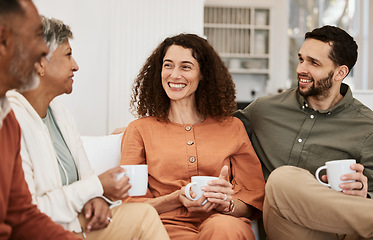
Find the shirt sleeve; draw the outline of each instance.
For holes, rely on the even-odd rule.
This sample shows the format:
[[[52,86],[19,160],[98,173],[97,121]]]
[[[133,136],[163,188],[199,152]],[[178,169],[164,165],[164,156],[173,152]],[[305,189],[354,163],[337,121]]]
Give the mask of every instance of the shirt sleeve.
[[[251,138],[252,132],[252,128],[251,123],[252,125],[251,118],[252,112],[256,103],[256,101],[254,102],[249,104],[245,109],[241,110],[237,110],[234,114],[234,116],[241,120],[244,125],[246,131],[248,136]]]
[[[123,135],[121,146],[121,165],[128,165],[147,164],[145,154],[145,148],[143,139],[141,134],[133,123],[130,123],[126,129]],[[125,201],[130,202],[143,202],[149,199],[154,197],[149,188],[148,188],[145,196],[137,197],[130,197]]]
[[[10,195],[6,221],[12,226],[12,232],[11,239],[55,239],[59,240],[68,239],[80,239],[72,233],[64,230],[62,226],[56,224],[47,216],[39,211],[37,207],[31,203],[31,196],[24,178],[24,174],[22,168],[20,153],[18,151],[15,161]]]
[[[367,137],[366,141],[362,144],[361,155],[361,164],[364,165],[364,174],[368,179],[368,196],[369,198],[373,198],[373,133]]]
[[[233,189],[235,193],[234,197],[252,206],[256,209],[253,214],[252,218],[257,218],[261,216],[261,212],[263,209],[264,193],[265,183],[263,175],[262,170],[261,164],[255,152],[242,124],[239,121],[239,128],[237,136],[238,146],[238,151],[232,156],[230,158],[232,177],[232,181]]]

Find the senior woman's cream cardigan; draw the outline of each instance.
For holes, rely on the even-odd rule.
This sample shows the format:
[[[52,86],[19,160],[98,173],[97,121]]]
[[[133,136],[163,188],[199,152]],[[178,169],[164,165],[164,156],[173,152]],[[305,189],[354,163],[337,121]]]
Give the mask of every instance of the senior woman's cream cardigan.
[[[87,201],[103,194],[103,188],[98,178],[94,173],[89,163],[80,138],[75,121],[66,108],[54,100],[50,104],[51,110],[66,143],[70,150],[78,170],[79,176],[79,181],[66,186],[62,186],[61,176],[58,168],[57,155],[52,143],[48,130],[42,120],[34,109],[22,95],[15,91],[11,91],[6,94],[20,125],[22,134],[21,143],[21,151],[22,163],[25,174],[25,178],[32,196],[34,202],[40,210],[52,218],[52,220],[62,225],[68,230],[76,232],[81,232],[81,228],[77,216]]]

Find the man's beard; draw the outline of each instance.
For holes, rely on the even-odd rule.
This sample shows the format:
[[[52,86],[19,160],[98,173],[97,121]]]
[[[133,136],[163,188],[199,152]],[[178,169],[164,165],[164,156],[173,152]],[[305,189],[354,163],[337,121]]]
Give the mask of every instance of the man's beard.
[[[313,85],[307,90],[301,90],[299,86],[299,81],[298,84],[298,90],[301,96],[302,95],[304,97],[316,96],[320,96],[325,97],[329,96],[330,89],[332,86],[332,79],[334,74],[332,70],[330,73],[329,71],[328,77],[321,79],[317,81],[317,85],[316,87],[316,82],[312,77],[311,79],[313,83]],[[298,80],[300,75],[298,73]]]
[[[18,41],[15,44],[15,52],[14,56],[11,61],[10,66],[9,72],[12,77],[17,81],[17,90],[21,92],[25,91],[30,90],[38,86],[39,82],[39,78],[36,73],[34,64],[24,49],[22,45]]]

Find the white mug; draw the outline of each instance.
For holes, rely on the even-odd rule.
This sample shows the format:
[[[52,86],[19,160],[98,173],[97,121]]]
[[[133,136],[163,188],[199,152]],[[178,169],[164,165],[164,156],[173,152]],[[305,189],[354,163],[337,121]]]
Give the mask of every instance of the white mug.
[[[128,192],[130,197],[131,196],[142,196],[146,194],[148,185],[148,166],[144,164],[140,164],[142,165],[121,165],[122,168],[126,170],[126,172],[120,173],[116,176],[117,180],[121,179],[124,175],[129,178],[129,182],[131,185],[131,187]]]
[[[337,191],[342,191],[342,190],[339,186],[341,183],[346,182],[353,182],[356,180],[343,181],[341,180],[341,176],[345,174],[356,172],[356,171],[350,168],[351,164],[355,164],[357,160],[353,159],[347,159],[345,160],[341,160],[327,161],[324,166],[319,167],[316,172],[315,175],[317,179],[320,183],[333,189]],[[320,171],[324,169],[326,169],[327,173],[328,183],[325,183],[320,180],[319,175]]]
[[[201,188],[204,186],[208,186],[209,185],[208,182],[212,180],[216,180],[220,178],[217,177],[207,176],[195,176],[191,177],[191,183],[188,183],[185,188],[185,194],[188,199],[193,200],[197,200],[202,197],[202,196],[204,192]],[[195,194],[196,195],[193,199],[190,194],[190,190],[192,190]],[[207,198],[202,204],[203,205],[207,202]]]

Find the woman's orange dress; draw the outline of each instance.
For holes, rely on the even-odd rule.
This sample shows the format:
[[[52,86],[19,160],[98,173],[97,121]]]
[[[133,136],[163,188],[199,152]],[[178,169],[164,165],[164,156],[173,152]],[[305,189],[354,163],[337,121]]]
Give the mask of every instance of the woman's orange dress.
[[[253,218],[260,217],[263,205],[265,183],[260,162],[253,148],[242,123],[238,118],[230,117],[220,122],[209,117],[202,123],[191,125],[183,125],[170,122],[162,122],[153,117],[145,117],[134,121],[129,124],[123,136],[121,165],[147,164],[149,173],[147,195],[140,197],[130,197],[128,201],[133,202],[143,202],[150,198],[154,198],[169,194],[179,189],[189,183],[192,176],[200,175],[213,176],[219,176],[221,169],[225,164],[229,167],[230,179],[235,193],[234,197],[255,208]],[[202,213],[189,212],[185,207],[180,207],[174,210],[160,214],[162,220],[172,240],[173,239],[249,239],[253,237],[250,221],[246,218],[238,218],[216,212]]]

